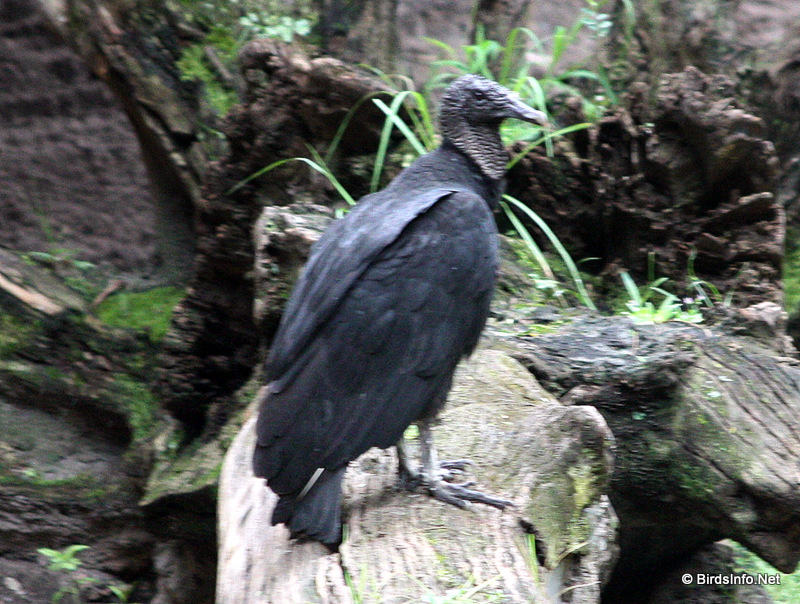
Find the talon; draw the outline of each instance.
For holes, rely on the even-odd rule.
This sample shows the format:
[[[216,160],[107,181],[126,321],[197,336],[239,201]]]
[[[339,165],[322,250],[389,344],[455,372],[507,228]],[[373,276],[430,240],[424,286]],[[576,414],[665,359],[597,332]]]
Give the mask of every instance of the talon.
[[[471,503],[479,503],[491,506],[501,510],[514,505],[511,501],[488,495],[478,491],[473,490],[461,485],[438,482],[428,486],[428,491],[431,496],[438,500],[455,506],[464,509],[471,507]]]
[[[464,472],[472,463],[469,459],[450,460],[439,463],[432,445],[432,437],[430,431],[429,422],[420,422],[420,443],[422,462],[421,471],[411,469],[403,438],[397,444],[400,480],[402,485],[410,491],[423,486],[431,497],[462,509],[470,508],[472,503],[479,503],[491,506],[501,510],[514,505],[511,501],[485,494],[469,488],[476,484],[473,480],[455,484],[456,474]]]
[[[454,470],[465,471],[468,467],[472,465],[472,461],[468,459],[461,459],[457,460],[451,460],[441,461],[439,465],[442,469],[450,470]]]

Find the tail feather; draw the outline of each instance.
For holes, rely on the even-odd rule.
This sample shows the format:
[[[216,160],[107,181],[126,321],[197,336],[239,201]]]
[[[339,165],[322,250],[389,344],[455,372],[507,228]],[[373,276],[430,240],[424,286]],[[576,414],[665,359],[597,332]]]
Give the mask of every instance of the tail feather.
[[[273,525],[283,523],[290,529],[292,538],[300,537],[318,541],[335,550],[342,541],[341,514],[341,486],[346,467],[335,470],[323,472],[315,484],[302,498],[298,499],[291,495],[282,495],[274,509],[271,521]]]

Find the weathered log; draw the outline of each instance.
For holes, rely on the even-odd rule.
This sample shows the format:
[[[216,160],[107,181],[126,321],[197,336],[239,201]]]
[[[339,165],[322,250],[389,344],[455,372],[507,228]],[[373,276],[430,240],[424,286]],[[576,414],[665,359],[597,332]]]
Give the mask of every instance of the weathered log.
[[[785,216],[781,204],[773,195],[778,168],[774,146],[767,140],[765,122],[736,104],[733,81],[723,76],[708,77],[692,67],[663,77],[653,94],[652,109],[644,100],[629,111],[618,109],[601,118],[585,152],[580,158],[566,145],[557,146],[556,157],[548,158],[542,150],[528,154],[509,174],[509,192],[531,207],[557,232],[574,257],[597,259],[589,266],[608,277],[605,287],[613,289],[619,286],[618,273],[621,267],[643,283],[653,269],[658,277],[667,277],[690,296],[695,292],[689,285],[694,275],[714,284],[721,292],[730,293],[738,307],[765,301],[783,302],[780,266],[785,235]]]
[[[374,449],[352,464],[347,473],[344,503],[347,535],[339,553],[331,554],[319,544],[290,542],[284,526],[270,527],[270,516],[277,497],[251,471],[255,416],[250,418],[228,451],[220,481],[217,604],[250,603],[368,602],[399,603],[461,589],[487,595],[501,595],[504,602],[550,602],[563,596],[571,602],[599,602],[600,589],[614,563],[616,518],[604,494],[612,463],[613,439],[600,415],[590,407],[565,407],[555,402],[517,362],[498,350],[482,349],[459,368],[447,408],[435,433],[441,458],[469,457],[474,463],[475,480],[483,490],[513,499],[516,507],[505,512],[477,505],[465,512],[423,496],[398,489],[394,455]],[[536,537],[526,537],[523,527],[531,527]]]
[[[738,541],[784,572],[792,572],[800,559],[800,471],[797,464],[800,441],[800,365],[796,359],[782,356],[750,336],[731,337],[718,329],[681,324],[637,325],[624,318],[586,318],[555,334],[516,339],[527,351],[517,356],[547,388],[573,404],[591,404],[603,414],[617,441],[616,462],[609,495],[620,518],[621,555],[603,599],[609,602],[645,601],[646,595],[676,563],[707,544],[728,537]]]

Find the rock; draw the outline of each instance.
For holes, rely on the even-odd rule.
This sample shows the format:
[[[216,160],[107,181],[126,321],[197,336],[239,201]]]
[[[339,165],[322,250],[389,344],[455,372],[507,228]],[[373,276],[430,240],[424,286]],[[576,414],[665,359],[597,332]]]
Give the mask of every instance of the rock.
[[[275,333],[283,308],[306,261],[311,247],[332,220],[334,214],[328,207],[312,204],[293,204],[285,207],[269,206],[264,208],[254,227],[253,234],[255,245],[255,288],[253,312],[257,324],[266,338]]]

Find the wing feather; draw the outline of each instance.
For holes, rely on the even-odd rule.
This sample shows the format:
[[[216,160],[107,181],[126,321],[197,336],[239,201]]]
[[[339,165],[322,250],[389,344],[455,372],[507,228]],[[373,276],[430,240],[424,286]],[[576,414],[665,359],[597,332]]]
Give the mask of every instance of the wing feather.
[[[291,380],[300,366],[297,360],[321,326],[326,322],[350,289],[364,271],[385,248],[397,239],[408,224],[442,198],[454,192],[453,188],[435,188],[423,192],[402,203],[392,203],[391,193],[386,190],[365,197],[353,210],[330,226],[312,249],[310,258],[294,289],[283,315],[282,321],[271,347],[267,368],[267,380],[280,381],[278,387]]]
[[[278,494],[298,492],[316,468],[337,469],[373,446],[388,447],[395,443],[413,420],[436,412],[445,399],[457,361],[474,349],[487,316],[497,267],[497,238],[493,218],[483,198],[464,190],[431,195],[415,206],[420,211],[387,241],[381,237],[381,250],[349,261],[317,263],[308,270],[308,280],[331,274],[348,275],[350,287],[343,289],[340,283],[303,283],[295,308],[307,313],[308,300],[321,299],[326,288],[339,297],[323,309],[324,318],[301,316],[302,328],[296,327],[290,317],[287,329],[301,339],[303,344],[283,342],[271,361],[284,383],[272,389],[259,415],[256,470]],[[341,248],[329,240],[315,250],[315,257],[324,252],[340,254],[345,247],[359,247],[358,238],[348,235],[349,244]]]

